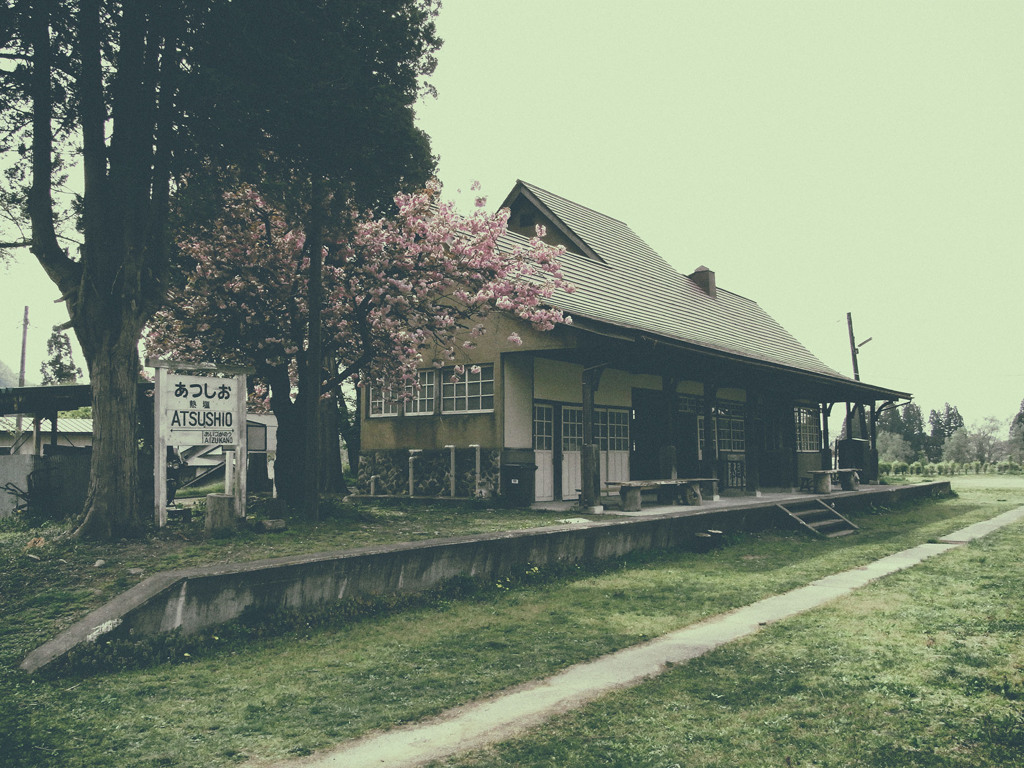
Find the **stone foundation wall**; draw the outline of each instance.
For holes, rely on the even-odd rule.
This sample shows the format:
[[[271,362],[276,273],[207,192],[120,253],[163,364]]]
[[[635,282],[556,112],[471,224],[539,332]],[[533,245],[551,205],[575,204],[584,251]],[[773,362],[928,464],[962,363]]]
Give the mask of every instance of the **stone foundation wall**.
[[[409,451],[404,449],[394,450],[364,451],[360,456],[356,487],[359,494],[371,494],[371,477],[377,476],[375,495],[409,495]],[[424,450],[416,455],[413,471],[413,496],[445,497],[450,495],[451,472],[451,452],[447,449]],[[476,448],[456,448],[455,453],[455,497],[472,497],[476,490]],[[481,495],[490,496],[497,494],[500,487],[500,451],[493,449],[481,449],[481,474],[479,487]]]

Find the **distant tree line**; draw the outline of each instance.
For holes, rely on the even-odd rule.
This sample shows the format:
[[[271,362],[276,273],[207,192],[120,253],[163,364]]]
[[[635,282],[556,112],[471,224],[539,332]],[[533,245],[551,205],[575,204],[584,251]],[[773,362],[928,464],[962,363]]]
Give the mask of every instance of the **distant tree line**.
[[[989,417],[968,427],[957,407],[947,402],[942,409],[929,411],[927,432],[921,408],[913,403],[885,410],[879,417],[877,440],[881,470],[899,474],[954,474],[958,472],[1006,471],[1019,472],[1024,461],[1024,400],[1019,410],[1011,420]]]

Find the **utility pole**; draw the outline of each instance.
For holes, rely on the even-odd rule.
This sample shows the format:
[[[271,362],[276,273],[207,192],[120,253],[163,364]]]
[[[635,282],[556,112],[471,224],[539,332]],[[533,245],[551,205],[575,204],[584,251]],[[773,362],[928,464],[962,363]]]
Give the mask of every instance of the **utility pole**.
[[[852,360],[854,379],[858,381],[860,380],[858,361],[859,349],[871,341],[873,337],[870,337],[859,344],[856,344],[854,335],[852,319],[852,313],[847,312],[847,320]]]
[[[858,363],[858,357],[859,351],[855,342],[852,319],[852,313],[848,312],[846,316],[847,320],[852,360],[854,379],[858,381],[860,380]]]
[[[856,381],[860,381],[859,367],[858,362],[859,348],[871,341],[873,336],[856,345],[853,327],[852,317],[852,313],[847,312],[847,320],[854,378]],[[867,434],[864,410],[862,404],[858,403],[856,407],[859,417],[862,437]],[[848,435],[852,432],[850,420],[850,412],[848,407],[848,426],[847,431]]]
[[[24,310],[22,340],[19,377],[18,387],[24,387],[25,385],[27,339],[27,335],[29,320],[29,307],[25,305]],[[16,433],[22,432],[22,415],[19,413],[16,418]]]

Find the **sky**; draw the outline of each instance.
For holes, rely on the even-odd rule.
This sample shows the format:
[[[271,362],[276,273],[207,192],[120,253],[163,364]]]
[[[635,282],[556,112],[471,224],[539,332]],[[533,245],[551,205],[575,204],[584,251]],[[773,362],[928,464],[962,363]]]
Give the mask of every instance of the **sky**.
[[[437,24],[444,41],[431,82],[439,94],[417,106],[419,125],[430,135],[446,192],[470,210],[477,180],[495,208],[520,178],[625,222],[678,270],[688,274],[701,264],[715,270],[718,286],[755,300],[823,361],[847,376],[853,374],[846,315],[851,313],[858,343],[860,376],[867,382],[911,393],[925,415],[949,401],[970,425],[990,416],[1009,420],[1024,400],[1024,338],[1020,303],[1024,274],[1024,5],[1020,0],[635,0],[630,4],[600,0],[444,0]],[[57,292],[26,255],[0,274],[0,359],[17,371],[24,305],[30,305],[28,378],[36,381],[51,326],[67,318]]]

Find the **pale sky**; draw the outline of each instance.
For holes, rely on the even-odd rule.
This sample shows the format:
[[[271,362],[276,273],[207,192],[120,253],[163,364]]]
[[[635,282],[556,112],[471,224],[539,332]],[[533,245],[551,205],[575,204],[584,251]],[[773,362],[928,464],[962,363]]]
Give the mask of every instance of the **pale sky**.
[[[440,177],[452,197],[478,179],[495,207],[519,178],[623,221],[684,274],[703,264],[716,271],[718,286],[756,300],[824,362],[848,376],[852,372],[845,314],[852,311],[857,341],[872,337],[859,356],[864,381],[913,393],[925,416],[948,400],[971,425],[990,415],[1008,420],[1024,400],[1024,362],[1020,302],[1024,274],[1024,4],[1018,0],[700,0],[638,0],[630,4],[600,0],[445,0],[438,22],[444,43],[433,80],[439,95],[420,104],[418,115],[440,158]],[[0,360],[17,370],[23,305],[30,304],[29,379],[37,381],[50,325],[67,318],[50,283],[26,255],[9,271],[0,266]]]
[[[716,271],[718,286],[754,299],[821,359],[844,374],[853,375],[845,313],[852,312],[857,342],[871,337],[858,358],[863,381],[913,393],[925,416],[949,400],[970,424],[989,416],[1012,418],[1024,397],[1024,361],[1020,305],[1024,268],[1024,2],[1009,1],[642,0],[632,3],[585,0],[444,0],[438,24],[444,43],[433,81],[440,95],[419,108],[421,126],[431,135],[446,190],[452,193],[478,179],[496,206],[519,178],[623,221],[685,275],[703,264]]]

